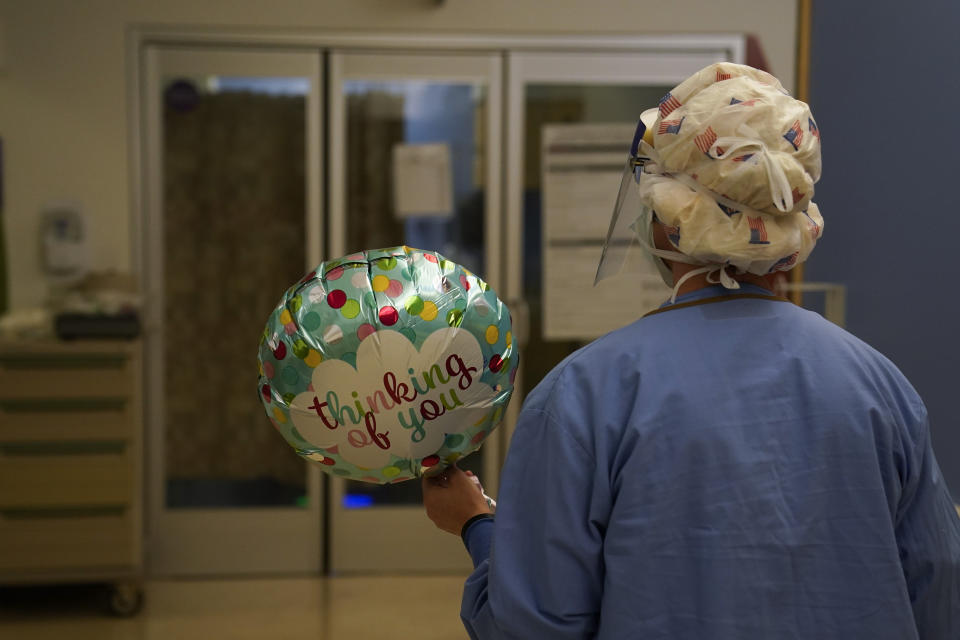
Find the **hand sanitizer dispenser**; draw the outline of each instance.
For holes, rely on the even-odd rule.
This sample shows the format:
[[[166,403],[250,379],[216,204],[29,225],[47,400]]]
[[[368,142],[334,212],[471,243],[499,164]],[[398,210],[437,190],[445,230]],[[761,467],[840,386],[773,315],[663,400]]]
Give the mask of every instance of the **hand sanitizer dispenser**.
[[[89,266],[89,254],[84,215],[78,205],[71,203],[53,203],[46,206],[42,212],[41,231],[43,262],[44,269],[48,276],[59,282],[68,282],[80,279],[87,273]]]

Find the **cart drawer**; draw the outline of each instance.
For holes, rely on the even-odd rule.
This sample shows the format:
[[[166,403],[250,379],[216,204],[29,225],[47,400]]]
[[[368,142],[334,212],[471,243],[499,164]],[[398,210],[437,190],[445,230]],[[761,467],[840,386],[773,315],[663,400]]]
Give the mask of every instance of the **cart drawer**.
[[[101,396],[123,396],[133,392],[133,383],[136,378],[132,370],[131,359],[124,353],[75,352],[71,353],[6,353],[0,354],[0,398],[70,397]]]
[[[17,508],[83,506],[129,503],[132,499],[132,463],[124,443],[44,443],[45,455],[37,455],[38,444],[13,445],[7,444],[0,447],[0,509]]]
[[[35,399],[0,399],[0,444],[8,442],[103,439],[130,439],[134,436],[133,431],[134,422],[129,401],[123,398],[101,398],[97,399],[77,398]]]
[[[101,567],[130,567],[138,565],[133,537],[133,520],[127,511],[119,506],[93,509],[22,510],[0,510],[0,571],[35,570],[64,570]]]

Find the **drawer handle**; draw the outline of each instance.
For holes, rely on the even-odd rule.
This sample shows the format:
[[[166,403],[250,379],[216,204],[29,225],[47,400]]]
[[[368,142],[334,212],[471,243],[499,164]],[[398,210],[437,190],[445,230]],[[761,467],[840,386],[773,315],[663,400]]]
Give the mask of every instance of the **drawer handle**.
[[[0,443],[0,454],[12,457],[17,456],[50,456],[122,454],[126,449],[127,443],[123,441],[58,441],[56,442],[28,442]]]
[[[47,398],[25,399],[6,399],[0,400],[0,410],[11,413],[18,412],[84,412],[107,411],[122,411],[128,402],[126,398],[113,397],[115,398]]]
[[[100,505],[94,506],[35,508],[1,509],[0,513],[4,518],[13,520],[67,518],[110,517],[123,516],[128,507],[121,505]]]
[[[127,360],[127,356],[122,354],[94,354],[96,353],[69,355],[32,353],[20,355],[10,354],[0,356],[0,366],[13,370],[85,369],[122,369]]]

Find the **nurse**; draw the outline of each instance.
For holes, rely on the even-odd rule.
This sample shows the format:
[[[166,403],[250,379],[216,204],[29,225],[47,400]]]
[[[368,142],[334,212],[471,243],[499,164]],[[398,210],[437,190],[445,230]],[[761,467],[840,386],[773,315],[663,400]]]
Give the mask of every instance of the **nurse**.
[[[823,231],[823,218],[811,199],[820,173],[820,132],[806,104],[790,97],[774,77],[746,66],[718,62],[673,88],[638,128],[597,279],[618,271],[631,235],[653,255],[674,296],[662,308],[594,342],[565,359],[527,396],[502,474],[495,517],[474,480],[455,467],[423,484],[426,513],[440,529],[462,536],[476,568],[465,584],[461,615],[470,637],[559,640],[571,638],[850,639],[960,638],[960,524],[932,449],[925,406],[904,376],[886,358],[844,330],[774,294],[774,277],[806,260]]]

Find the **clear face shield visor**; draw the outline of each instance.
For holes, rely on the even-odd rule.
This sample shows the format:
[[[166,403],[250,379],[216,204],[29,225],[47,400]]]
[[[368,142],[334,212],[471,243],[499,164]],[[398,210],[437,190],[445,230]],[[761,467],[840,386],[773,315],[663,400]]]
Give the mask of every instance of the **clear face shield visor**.
[[[651,160],[641,149],[641,141],[651,146],[653,141],[652,130],[658,115],[658,109],[654,108],[645,111],[641,114],[622,176],[605,242],[595,278],[594,285],[607,278],[615,275],[625,268],[633,272],[648,271],[652,260],[665,279],[664,271],[666,267],[659,258],[654,257],[649,251],[653,244],[652,229],[653,212],[640,201],[638,187],[643,175],[644,165]]]

